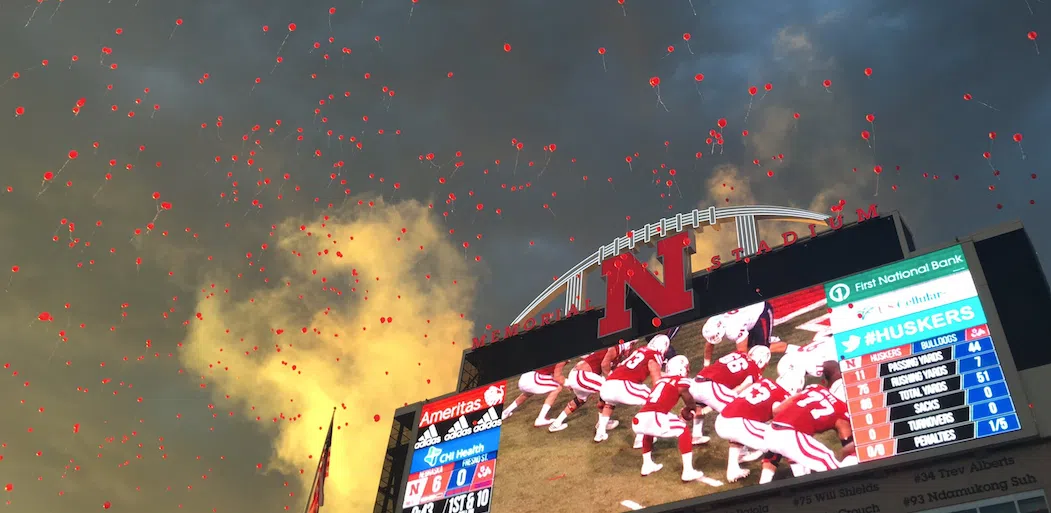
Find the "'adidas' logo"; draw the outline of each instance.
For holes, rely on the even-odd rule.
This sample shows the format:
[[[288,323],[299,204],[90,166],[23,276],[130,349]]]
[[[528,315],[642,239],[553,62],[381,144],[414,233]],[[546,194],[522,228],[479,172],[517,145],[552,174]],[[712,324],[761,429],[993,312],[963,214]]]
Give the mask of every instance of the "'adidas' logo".
[[[435,426],[432,423],[419,438],[413,448],[417,450],[434,445],[442,441],[438,434]]]
[[[469,424],[464,416],[460,416],[446,435],[443,440],[448,441],[471,434],[471,430]]]
[[[474,427],[473,432],[477,433],[492,428],[501,426],[502,421],[500,416],[496,411],[494,407],[490,407],[485,413]]]

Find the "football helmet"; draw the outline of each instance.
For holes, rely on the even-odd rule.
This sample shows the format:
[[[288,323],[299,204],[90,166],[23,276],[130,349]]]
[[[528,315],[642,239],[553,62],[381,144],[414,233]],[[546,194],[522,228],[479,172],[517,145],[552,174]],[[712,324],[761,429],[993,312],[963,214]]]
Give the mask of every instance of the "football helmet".
[[[657,352],[662,355],[666,353],[670,345],[670,340],[667,336],[662,334],[659,334],[655,336],[648,342],[647,347]]]
[[[838,399],[846,404],[846,393],[845,386],[842,379],[837,379],[829,388],[830,392]]]
[[[803,371],[805,357],[796,353],[788,353],[786,352],[779,361],[777,365],[777,371],[779,376],[784,376],[799,373]]]
[[[748,358],[753,362],[761,369],[765,368],[771,358],[771,352],[769,348],[761,345],[757,345],[748,350]]]
[[[689,362],[686,356],[682,355],[678,355],[668,360],[666,367],[666,375],[671,376],[686,377],[689,373]]]
[[[777,385],[786,390],[790,395],[794,395],[798,393],[803,389],[805,382],[804,373],[800,371],[796,371],[788,374],[781,374],[776,380]]]
[[[709,318],[702,327],[702,335],[709,344],[718,344],[725,338],[725,328],[722,317],[721,315]]]

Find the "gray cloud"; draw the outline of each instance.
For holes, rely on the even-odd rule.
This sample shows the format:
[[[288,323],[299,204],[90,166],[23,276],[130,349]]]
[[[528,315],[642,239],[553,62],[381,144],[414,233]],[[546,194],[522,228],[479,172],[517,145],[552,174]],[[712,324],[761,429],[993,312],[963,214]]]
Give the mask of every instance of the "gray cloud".
[[[433,252],[457,260],[447,278],[479,283],[477,292],[456,297],[439,327],[411,326],[404,333],[469,333],[473,324],[506,322],[555,275],[625,230],[708,201],[783,203],[822,210],[838,199],[902,210],[925,245],[998,221],[1021,217],[1047,252],[1044,179],[1029,179],[1046,162],[1047,54],[1037,55],[1025,32],[1045,30],[1046,5],[1033,2],[1034,17],[1021,4],[884,2],[846,8],[838,2],[691,2],[664,5],[600,3],[472,3],[454,9],[436,1],[338,4],[330,34],[327,7],[288,3],[96,1],[44,4],[32,23],[23,28],[36,2],[0,5],[0,73],[22,73],[0,88],[0,113],[26,108],[21,118],[0,116],[0,149],[7,159],[0,183],[14,190],[0,195],[1,264],[21,266],[2,298],[8,329],[0,354],[11,375],[0,385],[8,403],[0,483],[16,486],[6,499],[28,511],[81,511],[110,500],[114,511],[261,510],[302,507],[303,482],[312,471],[310,438],[333,398],[357,395],[384,382],[358,374],[368,365],[346,363],[347,383],[304,377],[287,386],[333,386],[306,410],[267,408],[267,416],[303,411],[302,447],[274,453],[286,430],[253,418],[254,395],[216,370],[232,362],[235,372],[258,370],[256,359],[214,357],[216,345],[274,347],[269,321],[252,317],[243,305],[293,289],[311,301],[309,309],[284,312],[313,324],[318,303],[332,303],[351,319],[375,313],[330,292],[284,260],[291,252],[270,235],[294,220],[325,222],[323,215],[368,227],[411,210],[414,222],[434,229]],[[397,407],[392,397],[350,405],[337,444],[352,448],[359,435],[383,444],[367,412]],[[201,301],[236,329],[227,335],[210,313],[204,325],[215,336],[187,356]],[[412,401],[427,393],[421,374],[407,373],[397,400]],[[711,192],[717,168],[736,170],[735,195]],[[133,235],[156,215],[155,191],[172,204],[149,234]],[[430,308],[447,297],[416,285],[405,293]],[[867,112],[876,114],[874,152],[859,138]],[[58,172],[71,149],[81,153],[40,196],[44,171]],[[747,125],[748,87],[771,82],[775,89],[752,105]],[[703,140],[726,117],[725,145],[713,151]],[[998,132],[991,163],[1003,173],[997,180],[983,157],[990,131]],[[385,247],[358,249],[360,260],[377,267]],[[425,378],[448,385],[457,370],[449,363]],[[659,75],[666,113],[647,81]],[[418,353],[445,363],[454,350]],[[289,22],[297,25],[273,69]],[[1009,137],[1023,132],[1026,161]],[[55,316],[51,323],[32,322],[42,310]],[[877,197],[873,165],[884,166]],[[77,116],[70,111],[80,97],[88,101]],[[114,49],[99,67],[101,46]],[[223,301],[201,300],[213,291]],[[417,157],[434,152],[433,164]]]

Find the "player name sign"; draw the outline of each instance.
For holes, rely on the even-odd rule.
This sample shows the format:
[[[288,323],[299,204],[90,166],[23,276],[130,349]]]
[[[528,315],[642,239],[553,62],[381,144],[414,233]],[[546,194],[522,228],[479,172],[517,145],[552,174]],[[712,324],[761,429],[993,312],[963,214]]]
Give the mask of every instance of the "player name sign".
[[[1020,424],[985,318],[977,291],[959,245],[918,258],[914,258],[826,285],[831,321],[847,392],[848,408],[859,460],[863,462],[989,436],[1020,429]]]

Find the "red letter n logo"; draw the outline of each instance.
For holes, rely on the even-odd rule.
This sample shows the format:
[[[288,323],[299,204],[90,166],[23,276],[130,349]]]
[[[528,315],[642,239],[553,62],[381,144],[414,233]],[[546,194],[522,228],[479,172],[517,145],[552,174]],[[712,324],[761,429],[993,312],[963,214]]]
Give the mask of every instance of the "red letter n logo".
[[[599,338],[609,336],[631,328],[631,310],[627,308],[627,290],[629,286],[660,319],[692,310],[694,306],[694,298],[691,290],[687,289],[687,283],[692,275],[689,256],[694,252],[689,233],[684,231],[659,241],[657,245],[657,255],[663,265],[664,283],[653,274],[631,253],[624,253],[605,260],[601,263],[601,271],[607,286],[604,317],[599,320]]]

